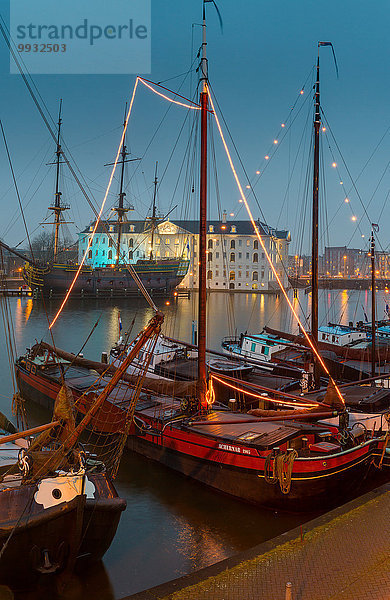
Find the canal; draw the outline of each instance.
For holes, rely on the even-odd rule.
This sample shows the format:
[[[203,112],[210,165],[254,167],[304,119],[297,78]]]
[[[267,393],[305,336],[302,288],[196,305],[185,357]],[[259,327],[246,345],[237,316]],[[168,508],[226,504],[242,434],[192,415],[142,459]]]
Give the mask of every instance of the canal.
[[[315,515],[295,515],[266,511],[228,498],[146,459],[126,452],[123,458],[116,482],[117,490],[127,501],[127,509],[122,517],[116,537],[102,564],[74,578],[58,597],[65,600],[114,600],[197,570],[258,544],[300,524]],[[108,351],[118,337],[118,319],[120,314],[124,331],[131,329],[134,336],[146,324],[153,314],[152,309],[141,299],[85,300],[70,301],[52,331],[56,346],[75,353],[79,351],[98,319],[99,323],[83,351],[85,357],[99,360],[102,351]],[[208,347],[219,350],[223,336],[246,331],[259,332],[266,323],[275,328],[293,330],[294,326],[282,296],[245,293],[211,293],[208,304]],[[44,303],[28,298],[9,298],[18,355],[38,340],[51,341],[47,323],[56,314],[59,302]],[[370,292],[321,290],[320,323],[335,320],[345,323],[363,319],[363,308],[369,316]],[[157,305],[165,314],[164,334],[190,341],[197,299],[195,294],[190,298],[181,298],[167,305],[162,299]],[[0,371],[0,410],[12,419],[11,404],[13,390],[3,333],[0,344],[2,360]],[[39,406],[27,405],[29,425],[41,424],[50,418],[50,414]],[[293,301],[301,316],[310,314],[310,296],[302,290]],[[382,317],[383,310],[378,308],[378,318]]]

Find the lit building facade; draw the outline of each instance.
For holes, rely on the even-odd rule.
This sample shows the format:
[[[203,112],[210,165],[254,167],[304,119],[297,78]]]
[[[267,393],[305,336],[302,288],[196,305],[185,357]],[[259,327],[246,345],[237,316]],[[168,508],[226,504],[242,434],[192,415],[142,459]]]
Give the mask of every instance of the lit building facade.
[[[243,291],[277,291],[279,286],[267,260],[263,249],[256,235],[251,221],[228,220],[225,212],[221,220],[209,220],[207,227],[207,249],[206,256],[208,289],[222,291],[230,290]],[[179,287],[186,289],[197,289],[198,281],[199,245],[198,222],[187,220],[167,220],[157,225],[152,239],[150,228],[145,230],[145,221],[129,221],[124,223],[122,228],[120,256],[122,262],[136,263],[138,259],[149,259],[151,254],[156,259],[170,258],[182,256],[190,260],[190,266],[187,274]],[[257,226],[266,249],[284,286],[288,286],[287,270],[290,235],[289,231],[278,231],[257,221]],[[99,225],[85,263],[95,267],[114,265],[116,261],[116,250],[117,222],[109,221]],[[79,235],[79,260],[83,256],[93,229],[93,222]]]

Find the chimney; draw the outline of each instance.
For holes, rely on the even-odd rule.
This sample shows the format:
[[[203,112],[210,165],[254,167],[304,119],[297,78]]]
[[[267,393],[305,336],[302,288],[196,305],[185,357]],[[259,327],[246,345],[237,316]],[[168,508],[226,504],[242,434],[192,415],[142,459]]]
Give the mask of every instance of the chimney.
[[[226,210],[224,210],[222,216],[222,223],[226,223],[227,221],[227,214]]]

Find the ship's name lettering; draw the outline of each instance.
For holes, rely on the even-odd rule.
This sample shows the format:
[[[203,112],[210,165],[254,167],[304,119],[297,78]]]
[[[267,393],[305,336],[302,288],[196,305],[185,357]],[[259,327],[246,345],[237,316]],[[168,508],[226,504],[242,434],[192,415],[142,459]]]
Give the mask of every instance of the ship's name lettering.
[[[218,447],[219,449],[226,450],[234,452],[241,453],[241,452],[250,454],[250,451],[245,452],[245,449],[241,449],[240,447],[233,446],[225,444],[219,444]]]

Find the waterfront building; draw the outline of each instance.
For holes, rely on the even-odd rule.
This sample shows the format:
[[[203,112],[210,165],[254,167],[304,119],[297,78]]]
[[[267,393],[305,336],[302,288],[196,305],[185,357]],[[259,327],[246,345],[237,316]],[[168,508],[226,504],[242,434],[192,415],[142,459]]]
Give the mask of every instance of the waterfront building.
[[[225,212],[221,220],[208,220],[207,231],[207,286],[209,290],[224,291],[228,290],[247,291],[277,291],[279,287],[254,230],[250,220],[228,220]],[[198,222],[193,220],[166,220],[156,225],[153,236],[149,225],[145,229],[145,221],[129,220],[122,225],[120,256],[122,261],[134,264],[139,260],[153,258],[172,258],[181,256],[190,260],[189,270],[179,287],[183,289],[197,289],[198,281],[199,243]],[[92,245],[88,252],[86,264],[96,267],[115,265],[116,253],[117,221],[106,221],[98,226]],[[288,251],[290,232],[285,230],[279,231],[257,221],[261,237],[284,286],[288,285],[287,273]],[[93,221],[79,236],[79,261],[88,247],[88,241],[94,227]]]

